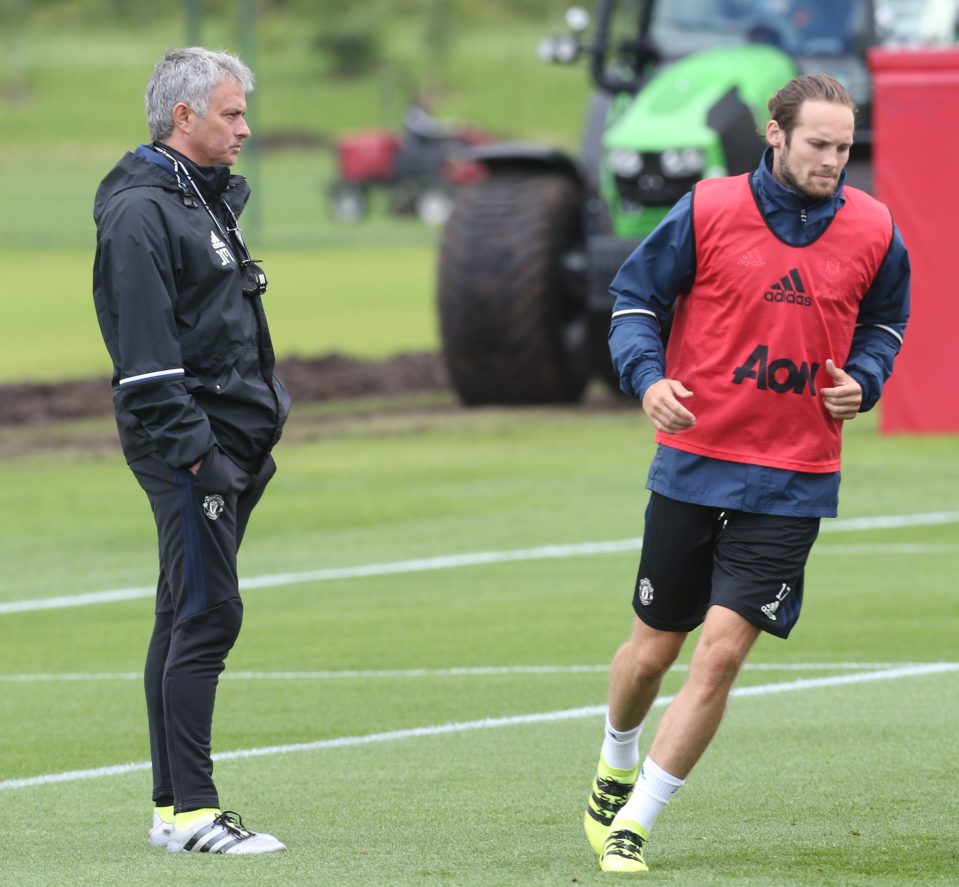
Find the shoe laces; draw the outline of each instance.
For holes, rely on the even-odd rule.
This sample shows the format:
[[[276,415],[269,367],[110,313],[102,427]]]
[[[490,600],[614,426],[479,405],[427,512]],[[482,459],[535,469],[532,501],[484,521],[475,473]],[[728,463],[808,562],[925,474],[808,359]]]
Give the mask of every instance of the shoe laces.
[[[607,840],[604,855],[616,855],[632,860],[643,861],[643,850],[646,840],[639,834],[628,829],[621,829],[612,833]]]
[[[233,811],[223,811],[213,819],[213,824],[221,826],[237,838],[244,838],[249,837],[253,834],[243,826],[241,815]]]
[[[609,800],[625,800],[631,792],[633,786],[610,777],[596,777],[596,790],[597,794],[604,795]]]

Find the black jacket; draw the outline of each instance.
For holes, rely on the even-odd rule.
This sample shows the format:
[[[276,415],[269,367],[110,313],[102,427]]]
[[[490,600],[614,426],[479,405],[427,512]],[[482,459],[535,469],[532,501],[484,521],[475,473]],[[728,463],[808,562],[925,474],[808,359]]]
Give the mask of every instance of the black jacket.
[[[259,293],[243,293],[248,271],[241,264],[246,252],[231,231],[235,223],[224,202],[238,217],[250,194],[244,178],[230,175],[227,167],[198,168],[168,149],[184,165],[220,224],[215,222],[182,172],[177,177],[172,163],[146,145],[124,156],[102,182],[96,194],[94,216],[97,227],[97,248],[93,274],[94,298],[101,331],[114,365],[114,400],[121,443],[128,463],[155,451],[172,467],[190,467],[217,445],[246,470],[256,470],[279,439],[290,405],[288,393],[274,372],[275,357]]]

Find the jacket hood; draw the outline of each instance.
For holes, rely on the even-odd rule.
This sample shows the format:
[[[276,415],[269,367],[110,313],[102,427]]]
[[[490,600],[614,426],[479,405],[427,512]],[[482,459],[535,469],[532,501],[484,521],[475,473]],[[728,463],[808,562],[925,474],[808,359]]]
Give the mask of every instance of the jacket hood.
[[[124,191],[140,187],[156,187],[171,191],[178,191],[178,186],[172,174],[128,151],[101,182],[97,190],[94,203],[94,218],[99,221],[106,204],[111,198]]]
[[[171,163],[146,145],[140,145],[135,151],[126,153],[101,182],[96,193],[94,204],[94,219],[99,221],[108,201],[120,193],[135,188],[160,188],[166,191],[181,193],[181,187],[176,177]],[[235,215],[239,217],[250,195],[250,190],[245,177],[230,174],[226,189],[223,195]]]

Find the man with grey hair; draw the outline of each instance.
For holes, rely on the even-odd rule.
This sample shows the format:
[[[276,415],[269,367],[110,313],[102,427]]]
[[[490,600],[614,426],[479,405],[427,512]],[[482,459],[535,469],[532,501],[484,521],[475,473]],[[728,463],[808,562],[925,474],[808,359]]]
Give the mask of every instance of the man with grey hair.
[[[152,143],[125,155],[101,183],[96,196],[97,251],[94,266],[94,299],[101,331],[114,366],[113,385],[118,430],[126,461],[149,499],[158,532],[159,567],[154,626],[144,674],[152,758],[154,812],[149,844],[175,851],[252,855],[286,849],[274,836],[245,829],[238,814],[222,810],[213,778],[211,731],[217,681],[241,627],[243,607],[238,588],[237,553],[251,513],[276,469],[271,453],[279,438],[290,407],[289,395],[274,373],[275,358],[261,300],[267,277],[248,251],[236,221],[251,193],[244,178],[229,173],[250,133],[245,119],[246,95],[254,87],[251,71],[235,56],[198,47],[168,51],[149,79],[145,100]]]

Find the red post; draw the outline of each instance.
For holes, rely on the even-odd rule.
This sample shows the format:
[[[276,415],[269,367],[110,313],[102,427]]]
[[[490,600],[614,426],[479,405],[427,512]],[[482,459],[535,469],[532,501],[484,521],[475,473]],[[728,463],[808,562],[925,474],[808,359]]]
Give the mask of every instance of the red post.
[[[880,429],[885,433],[959,432],[959,204],[959,50],[876,50],[868,54],[873,83],[873,158],[875,195],[890,207],[910,254],[912,269],[912,308],[905,343],[880,405]]]

